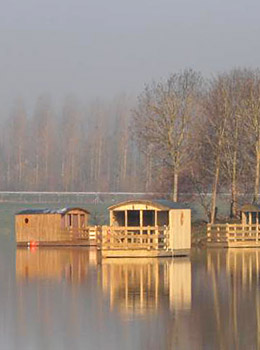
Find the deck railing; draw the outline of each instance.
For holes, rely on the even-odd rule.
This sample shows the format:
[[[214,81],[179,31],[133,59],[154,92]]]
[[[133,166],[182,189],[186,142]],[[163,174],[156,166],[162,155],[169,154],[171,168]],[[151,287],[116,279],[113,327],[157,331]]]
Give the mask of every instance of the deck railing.
[[[258,242],[260,238],[260,225],[255,225],[233,224],[207,224],[207,242],[220,243],[241,241],[242,242],[253,241]]]
[[[69,240],[81,240],[88,241],[94,243],[99,243],[101,239],[102,229],[100,226],[87,226],[89,227],[81,228],[70,228],[62,230],[60,234],[61,238]]]
[[[169,231],[168,227],[164,226],[162,227],[158,226],[136,227],[115,227],[103,226],[102,231],[102,249],[145,249],[149,250],[153,249],[158,250],[166,250],[169,246]]]

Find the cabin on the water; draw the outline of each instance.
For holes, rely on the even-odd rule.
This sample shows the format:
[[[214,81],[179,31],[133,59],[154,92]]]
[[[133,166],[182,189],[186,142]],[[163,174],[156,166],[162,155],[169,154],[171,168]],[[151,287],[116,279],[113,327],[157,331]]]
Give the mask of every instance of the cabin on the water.
[[[86,209],[78,208],[63,208],[59,209],[26,209],[16,213],[15,219],[16,241],[18,245],[27,245],[31,242],[35,242],[40,245],[89,245],[89,227],[88,225],[90,213]]]
[[[183,204],[174,202],[167,200],[130,200],[112,206],[108,208],[110,215],[110,226],[103,226],[102,231],[102,257],[133,257],[138,256],[147,257],[188,255],[191,245],[191,210]]]
[[[222,247],[256,247],[260,246],[260,204],[246,204],[241,207],[240,211],[241,215],[241,223],[210,224],[207,225],[207,245],[215,247],[217,246]]]

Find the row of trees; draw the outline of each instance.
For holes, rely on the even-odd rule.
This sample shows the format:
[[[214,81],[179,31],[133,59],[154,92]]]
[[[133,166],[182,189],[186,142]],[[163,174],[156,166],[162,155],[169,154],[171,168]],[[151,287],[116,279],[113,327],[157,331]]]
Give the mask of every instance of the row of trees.
[[[110,102],[96,101],[84,107],[75,97],[67,97],[60,109],[55,108],[49,96],[41,96],[36,103],[33,111],[29,113],[21,99],[15,102],[9,116],[2,123],[2,136],[0,142],[0,190],[77,191],[144,191],[170,193],[173,200],[177,201],[179,192],[196,193],[210,221],[214,222],[215,218],[217,194],[221,191],[230,192],[230,216],[236,216],[239,196],[243,193],[252,193],[252,201],[258,202],[260,175],[260,71],[252,69],[235,69],[208,80],[204,79],[201,74],[192,70],[186,70],[172,75],[165,81],[154,82],[146,86],[136,102],[123,95]]]
[[[145,182],[144,170],[141,164],[145,158],[139,154],[129,132],[131,101],[125,96],[121,96],[110,102],[97,101],[86,107],[82,106],[76,98],[68,96],[60,110],[54,108],[50,96],[41,96],[38,100],[33,111],[29,114],[22,100],[16,100],[9,116],[2,124],[2,131],[0,147],[0,167],[1,171],[0,184],[0,190],[19,191],[25,190],[52,191],[140,191],[146,187]]]
[[[247,69],[236,69],[229,72],[221,74],[209,81],[204,80],[200,74],[191,70],[186,70],[180,73],[171,75],[167,81],[157,83],[147,86],[139,98],[139,103],[134,113],[133,122],[135,133],[135,137],[140,148],[152,162],[154,167],[166,169],[171,176],[173,200],[177,202],[179,189],[178,182],[180,177],[186,184],[186,190],[196,191],[209,220],[213,223],[215,219],[217,194],[219,190],[230,191],[230,217],[237,216],[238,193],[252,193],[252,201],[257,202],[259,194],[260,168],[260,74],[259,70]],[[208,196],[209,191],[212,195]]]

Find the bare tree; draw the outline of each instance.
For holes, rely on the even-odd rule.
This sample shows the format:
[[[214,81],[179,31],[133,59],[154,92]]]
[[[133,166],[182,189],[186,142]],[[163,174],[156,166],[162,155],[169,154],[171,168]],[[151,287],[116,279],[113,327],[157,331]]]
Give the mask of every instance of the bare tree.
[[[260,70],[255,70],[250,72],[251,73],[248,78],[249,82],[247,85],[247,95],[243,102],[241,113],[243,117],[244,127],[246,131],[248,144],[247,145],[247,150],[251,150],[254,157],[254,167],[255,171],[254,180],[254,191],[253,202],[258,202],[259,198],[260,169]]]
[[[172,197],[173,201],[178,201],[178,183],[179,175],[187,166],[190,159],[188,152],[189,135],[192,129],[192,124],[195,111],[195,98],[197,97],[199,88],[202,80],[200,74],[190,70],[186,70],[180,73],[171,75],[166,82],[153,83],[151,86],[146,86],[145,90],[139,97],[139,103],[133,114],[133,130],[134,136],[138,143],[141,151],[145,153],[151,152],[156,161],[156,165],[171,169],[173,176]]]
[[[238,185],[242,178],[245,169],[247,150],[247,146],[245,143],[246,138],[244,134],[244,123],[243,116],[241,112],[241,108],[248,93],[248,84],[250,81],[251,72],[244,69],[236,69],[220,76],[223,81],[225,92],[222,103],[228,105],[227,119],[225,135],[223,142],[223,152],[221,157],[221,161],[223,173],[223,178],[227,181],[227,185],[230,186],[231,197],[230,200],[230,217],[234,217],[237,216],[238,192]]]
[[[227,126],[227,120],[229,119],[232,112],[230,108],[226,86],[226,78],[221,76],[213,81],[208,92],[207,96],[205,100],[205,112],[207,116],[206,123],[207,129],[205,130],[204,137],[206,142],[206,146],[214,161],[213,174],[211,209],[211,223],[213,224],[215,220],[216,210],[216,204],[217,194],[219,183],[221,164],[222,157],[224,148],[225,134]],[[209,166],[206,162],[205,167]]]

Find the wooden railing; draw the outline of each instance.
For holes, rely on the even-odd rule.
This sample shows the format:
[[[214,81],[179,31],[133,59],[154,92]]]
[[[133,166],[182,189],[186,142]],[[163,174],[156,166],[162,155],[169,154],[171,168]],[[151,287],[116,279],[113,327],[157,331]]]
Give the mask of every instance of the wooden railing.
[[[64,241],[73,241],[82,240],[87,241],[90,243],[100,243],[101,239],[102,229],[100,226],[87,226],[89,227],[81,228],[70,228],[64,229],[59,232],[59,240]]]
[[[253,225],[233,224],[207,224],[207,241],[210,242],[222,243],[227,242],[234,242],[239,241],[243,242],[252,241],[258,242],[260,238],[260,225]]]
[[[157,226],[137,227],[116,227],[102,226],[102,249],[145,249],[149,250],[154,249],[161,249],[166,250],[169,246],[169,229],[165,226],[161,227]]]

